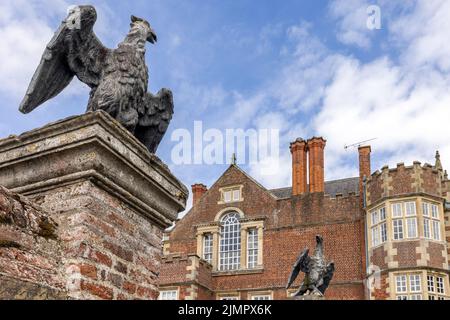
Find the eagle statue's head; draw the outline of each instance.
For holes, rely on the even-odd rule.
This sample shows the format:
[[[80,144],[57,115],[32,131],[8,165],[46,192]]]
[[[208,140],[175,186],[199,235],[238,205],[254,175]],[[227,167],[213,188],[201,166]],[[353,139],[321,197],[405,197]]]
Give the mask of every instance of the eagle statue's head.
[[[316,235],[316,243],[318,244],[322,244],[323,243],[323,239],[321,235]]]
[[[147,41],[153,44],[157,42],[157,36],[155,32],[151,27],[149,22],[141,18],[135,17],[137,16],[132,15],[131,18],[131,25],[132,29],[136,29],[138,30],[145,35]]]

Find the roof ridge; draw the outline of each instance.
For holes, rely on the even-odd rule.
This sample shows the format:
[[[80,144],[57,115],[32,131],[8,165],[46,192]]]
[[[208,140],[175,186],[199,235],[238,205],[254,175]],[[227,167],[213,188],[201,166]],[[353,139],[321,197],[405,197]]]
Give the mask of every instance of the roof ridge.
[[[331,180],[325,181],[325,184],[328,183],[344,181],[354,180],[358,179],[359,181],[359,177],[349,177],[351,178],[346,178]],[[286,187],[282,187],[278,188],[268,189],[268,191],[273,191],[287,189],[292,189],[292,186],[288,186]]]

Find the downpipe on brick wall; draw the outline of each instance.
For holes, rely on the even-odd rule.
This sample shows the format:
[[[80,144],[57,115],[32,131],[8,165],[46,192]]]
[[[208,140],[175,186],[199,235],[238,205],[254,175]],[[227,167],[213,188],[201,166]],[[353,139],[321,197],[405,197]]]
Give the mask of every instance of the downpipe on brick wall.
[[[366,263],[366,278],[365,282],[366,282],[365,286],[366,288],[365,289],[368,300],[370,300],[370,290],[368,285],[368,280],[367,275],[368,277],[367,271],[369,264],[368,240],[367,231],[367,224],[366,213],[364,216],[364,227],[365,247],[365,253],[366,253],[365,257]],[[363,177],[363,207],[365,214],[366,212],[366,195],[367,179],[365,175]]]

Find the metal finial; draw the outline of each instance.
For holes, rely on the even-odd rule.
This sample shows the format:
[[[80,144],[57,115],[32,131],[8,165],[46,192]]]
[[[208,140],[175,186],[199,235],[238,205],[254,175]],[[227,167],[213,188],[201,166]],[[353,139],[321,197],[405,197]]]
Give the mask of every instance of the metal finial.
[[[442,164],[440,159],[440,155],[439,151],[436,151],[435,160],[435,168],[439,170],[442,170],[443,169]]]
[[[232,154],[231,163],[234,165],[236,165],[237,161],[236,153],[234,153]]]

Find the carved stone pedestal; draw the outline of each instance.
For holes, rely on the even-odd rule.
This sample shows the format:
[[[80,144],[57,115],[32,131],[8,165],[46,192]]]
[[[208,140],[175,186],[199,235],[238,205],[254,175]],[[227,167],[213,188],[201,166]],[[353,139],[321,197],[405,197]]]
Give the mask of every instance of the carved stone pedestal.
[[[96,112],[66,119],[26,133],[0,140],[0,184],[31,199],[49,213],[58,224],[57,236],[62,245],[61,262],[61,273],[66,282],[67,297],[79,299],[155,299],[158,295],[157,282],[160,269],[162,231],[171,224],[185,207],[188,189],[172,175],[166,165],[153,155],[117,122],[104,112]]]

